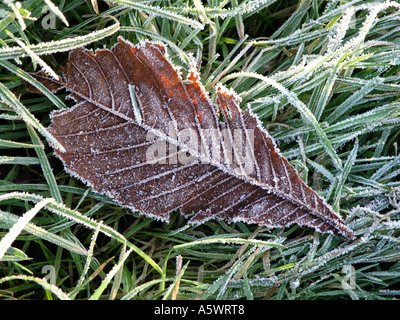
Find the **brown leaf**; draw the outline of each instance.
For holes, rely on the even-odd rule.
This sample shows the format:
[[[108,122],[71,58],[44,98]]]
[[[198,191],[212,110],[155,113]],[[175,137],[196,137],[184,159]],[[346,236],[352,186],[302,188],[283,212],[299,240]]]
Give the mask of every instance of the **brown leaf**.
[[[40,82],[47,88],[53,92],[57,92],[58,90],[62,88],[63,84],[61,80],[55,80],[51,78],[48,78],[45,72],[41,71],[31,75]],[[41,91],[39,90],[34,86],[28,82],[24,81],[27,90],[33,93],[41,93]]]
[[[274,227],[288,226],[294,223],[353,239],[355,235],[335,212],[310,188],[302,181],[296,171],[279,152],[274,142],[251,111],[241,111],[237,95],[220,85],[216,87],[218,108],[211,102],[202,86],[194,68],[187,79],[183,82],[176,68],[169,62],[164,45],[148,42],[135,46],[119,37],[119,43],[111,49],[97,50],[95,54],[85,49],[79,49],[71,52],[69,62],[63,69],[65,80],[64,87],[69,91],[76,104],[73,108],[54,112],[49,130],[65,148],[66,152],[56,151],[68,171],[88,184],[97,192],[110,196],[122,205],[157,219],[168,221],[170,212],[179,208],[185,217],[191,217],[190,223],[199,224],[214,218],[234,222],[240,221]],[[218,121],[221,112],[225,121]]]

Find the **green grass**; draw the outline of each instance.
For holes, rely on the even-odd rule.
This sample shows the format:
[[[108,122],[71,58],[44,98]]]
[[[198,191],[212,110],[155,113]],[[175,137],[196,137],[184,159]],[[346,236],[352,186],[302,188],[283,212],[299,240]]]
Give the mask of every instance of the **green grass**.
[[[49,16],[41,0],[27,0],[20,3],[3,0],[0,10],[0,298],[5,299],[285,299],[390,299],[400,296],[400,162],[398,146],[400,139],[400,2],[305,0],[301,1],[213,0],[206,2],[182,0],[169,2],[121,0],[105,1],[64,0],[45,1],[58,9],[55,16]],[[50,111],[72,106],[64,91],[55,95],[42,87],[28,73],[43,69],[51,75],[67,62],[69,50],[81,46],[95,49],[114,45],[119,35],[134,43],[147,39],[167,43],[169,56],[186,73],[190,67],[191,55],[200,67],[202,82],[215,99],[214,85],[220,82],[238,92],[242,99],[242,108],[252,108],[277,142],[280,149],[310,186],[326,199],[355,232],[357,239],[352,242],[297,226],[271,229],[241,223],[229,224],[214,220],[199,226],[190,226],[178,212],[172,212],[170,224],[158,222],[121,207],[107,197],[95,193],[65,172],[48,143],[58,143],[47,131]],[[43,95],[28,93],[22,80],[30,82],[42,90]]]

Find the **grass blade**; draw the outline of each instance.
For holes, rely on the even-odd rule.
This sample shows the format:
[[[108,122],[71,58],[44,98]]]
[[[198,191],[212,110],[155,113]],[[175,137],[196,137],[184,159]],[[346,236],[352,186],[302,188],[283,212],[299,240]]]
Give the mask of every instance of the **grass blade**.
[[[0,259],[2,258],[8,249],[17,237],[33,217],[43,208],[49,203],[55,200],[51,199],[43,199],[35,205],[32,209],[28,211],[21,217],[18,220],[12,227],[6,235],[1,239],[0,244]],[[2,201],[3,196],[0,196],[0,201]]]

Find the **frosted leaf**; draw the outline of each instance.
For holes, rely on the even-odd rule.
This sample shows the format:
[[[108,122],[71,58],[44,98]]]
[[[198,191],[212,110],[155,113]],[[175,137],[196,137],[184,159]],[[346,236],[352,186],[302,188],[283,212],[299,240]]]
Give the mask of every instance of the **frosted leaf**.
[[[214,106],[199,79],[197,71],[193,67],[187,79],[183,81],[178,71],[167,58],[165,45],[146,41],[136,46],[119,37],[119,42],[111,50],[103,49],[92,52],[81,48],[70,53],[70,61],[63,69],[65,82],[54,82],[42,76],[36,78],[53,90],[66,88],[77,103],[73,108],[51,113],[52,123],[49,130],[67,151],[56,150],[56,154],[64,163],[66,170],[92,187],[94,191],[110,196],[124,206],[156,219],[168,221],[170,212],[179,208],[184,217],[191,217],[190,223],[199,224],[211,219],[222,219],[228,222],[240,221],[274,227],[288,226],[294,223],[350,239],[354,238],[354,234],[324,200],[303,182],[296,171],[281,154],[272,139],[251,110],[242,111],[239,106],[240,99],[235,92],[220,85],[216,86],[218,106]],[[219,120],[220,114],[225,120]]]

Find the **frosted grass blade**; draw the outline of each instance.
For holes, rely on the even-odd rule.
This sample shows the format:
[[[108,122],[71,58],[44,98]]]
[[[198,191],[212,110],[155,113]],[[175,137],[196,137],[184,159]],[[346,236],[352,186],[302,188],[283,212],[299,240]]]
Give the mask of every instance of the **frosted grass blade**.
[[[43,126],[29,111],[16,97],[3,83],[0,83],[0,96],[6,104],[13,108],[16,113],[26,122],[34,127],[54,145],[58,147],[62,150],[65,150],[63,146],[46,130]]]
[[[0,260],[17,237],[33,217],[44,207],[49,203],[55,200],[51,199],[44,199],[37,203],[35,207],[28,211],[21,217],[18,220],[11,228],[7,234],[1,239],[0,244]],[[0,200],[1,202],[5,196],[0,196]]]
[[[81,47],[93,42],[99,41],[99,40],[111,35],[119,30],[120,25],[117,21],[115,24],[103,29],[96,31],[84,36],[79,36],[55,41],[51,41],[43,43],[36,45],[31,45],[27,47],[37,55],[48,54],[52,54],[52,53],[69,51],[75,48]],[[25,57],[27,55],[26,51],[22,48],[18,47],[6,47],[4,48],[0,48],[0,60],[7,60]]]
[[[64,248],[69,251],[74,252],[78,254],[85,255],[87,254],[85,250],[79,246],[72,242],[66,239],[40,227],[32,223],[27,223],[24,227],[25,231],[42,239],[50,242],[56,245]],[[0,211],[0,220],[8,226],[10,227],[14,224],[18,222],[19,217],[11,213]]]

